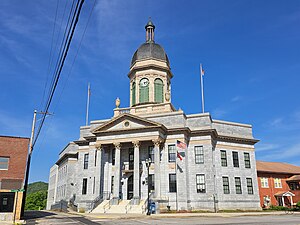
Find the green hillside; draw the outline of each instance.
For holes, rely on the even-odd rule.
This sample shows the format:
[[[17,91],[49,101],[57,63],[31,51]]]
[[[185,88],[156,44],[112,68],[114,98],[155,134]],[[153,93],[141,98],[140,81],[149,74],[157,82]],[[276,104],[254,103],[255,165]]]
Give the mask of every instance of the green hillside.
[[[38,210],[45,209],[46,205],[47,197],[48,184],[44,182],[35,182],[28,185],[26,200],[25,205],[25,210]]]
[[[42,182],[35,182],[33,183],[32,183],[28,185],[27,194],[35,193],[35,192],[48,190],[48,183]]]

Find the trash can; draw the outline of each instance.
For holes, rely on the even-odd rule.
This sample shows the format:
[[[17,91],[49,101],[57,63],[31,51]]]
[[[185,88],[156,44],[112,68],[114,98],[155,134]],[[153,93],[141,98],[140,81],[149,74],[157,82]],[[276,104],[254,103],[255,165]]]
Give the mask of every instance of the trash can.
[[[151,202],[150,206],[150,210],[151,214],[155,214],[156,212],[156,206],[155,202]]]

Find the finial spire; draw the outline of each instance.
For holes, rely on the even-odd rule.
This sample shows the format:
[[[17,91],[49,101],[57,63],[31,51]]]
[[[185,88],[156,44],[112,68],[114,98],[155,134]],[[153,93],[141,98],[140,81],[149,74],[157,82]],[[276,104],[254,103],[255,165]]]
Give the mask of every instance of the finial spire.
[[[154,42],[154,32],[155,26],[152,21],[150,16],[148,22],[145,27],[146,31],[146,41],[147,43],[152,42]]]

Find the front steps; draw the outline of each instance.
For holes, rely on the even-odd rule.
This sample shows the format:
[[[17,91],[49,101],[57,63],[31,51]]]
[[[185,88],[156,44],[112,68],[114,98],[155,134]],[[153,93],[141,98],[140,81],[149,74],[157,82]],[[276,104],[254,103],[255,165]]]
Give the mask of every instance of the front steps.
[[[144,210],[143,211],[143,207],[145,202],[144,200],[141,200],[139,205],[130,205],[130,200],[121,200],[119,204],[117,205],[109,205],[109,200],[105,200],[95,208],[91,213],[100,213],[119,214],[127,214],[125,213],[134,214],[142,214]]]

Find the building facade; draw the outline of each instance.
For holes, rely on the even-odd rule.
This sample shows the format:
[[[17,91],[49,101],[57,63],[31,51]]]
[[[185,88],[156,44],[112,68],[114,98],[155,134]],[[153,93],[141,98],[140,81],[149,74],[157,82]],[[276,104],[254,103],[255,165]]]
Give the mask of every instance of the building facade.
[[[293,165],[285,163],[273,162],[269,162],[257,161],[257,174],[259,187],[260,197],[260,203],[263,208],[267,208],[271,206],[286,206],[288,207],[293,206],[300,201],[300,167]]]
[[[146,26],[146,42],[139,47],[132,57],[130,68],[128,75],[130,87],[130,107],[119,108],[121,99],[117,99],[113,117],[109,119],[92,121],[89,126],[81,126],[80,131],[80,138],[68,144],[59,155],[59,159],[50,171],[49,183],[48,208],[63,200],[85,210],[92,210],[96,212],[145,212],[149,192],[151,202],[155,202],[158,211],[167,209],[176,210],[206,210],[213,211],[225,209],[260,209],[256,172],[256,164],[254,150],[254,144],[258,141],[253,138],[251,125],[216,120],[212,119],[209,113],[187,115],[181,110],[176,110],[171,102],[171,81],[173,77],[168,57],[163,48],[154,41],[154,25],[150,20]],[[186,148],[178,148],[177,143],[186,144]]]
[[[28,152],[29,138],[16,137],[8,136],[0,136],[0,220],[13,220],[13,213],[16,220],[20,219],[21,206],[23,193],[21,192],[16,192],[15,190],[21,189],[23,186],[24,179]]]

